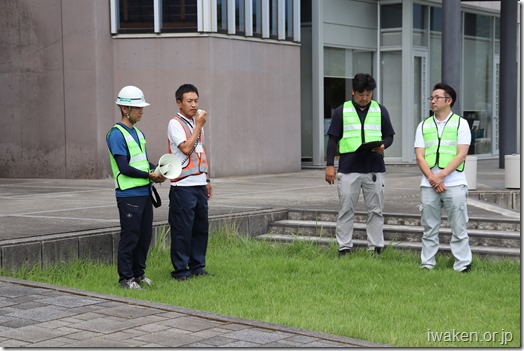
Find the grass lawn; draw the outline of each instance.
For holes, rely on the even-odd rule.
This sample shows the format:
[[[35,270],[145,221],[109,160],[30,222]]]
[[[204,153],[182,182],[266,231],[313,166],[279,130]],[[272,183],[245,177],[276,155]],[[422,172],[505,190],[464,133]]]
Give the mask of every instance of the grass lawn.
[[[465,275],[452,270],[453,257],[439,255],[436,269],[429,271],[418,269],[419,255],[388,248],[376,259],[368,251],[358,251],[349,256],[337,258],[337,247],[320,247],[310,243],[276,244],[246,239],[234,234],[223,232],[212,235],[209,243],[207,269],[212,275],[181,282],[170,279],[171,265],[168,251],[159,247],[152,248],[146,274],[155,284],[141,291],[120,289],[117,282],[116,266],[82,262],[42,269],[34,269],[0,273],[23,279],[192,308],[222,314],[345,336],[394,346],[411,347],[520,347],[520,285],[520,262],[505,260],[490,261],[474,258],[472,271]]]

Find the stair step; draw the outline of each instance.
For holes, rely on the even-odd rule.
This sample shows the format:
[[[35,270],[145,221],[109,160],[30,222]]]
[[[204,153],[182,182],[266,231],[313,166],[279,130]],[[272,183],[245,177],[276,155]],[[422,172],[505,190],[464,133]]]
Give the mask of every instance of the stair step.
[[[271,223],[268,231],[271,233],[294,234],[309,236],[325,236],[334,237],[336,229],[336,223],[332,222],[322,221],[294,220],[279,220]],[[490,246],[520,247],[521,236],[519,232],[509,231],[468,229],[471,245]],[[423,233],[423,227],[419,226],[399,225],[391,225],[385,224],[383,228],[385,239],[395,239],[405,241],[420,241]],[[354,223],[354,235],[355,239],[365,239],[366,224],[362,223]],[[451,235],[451,228],[444,228],[440,227],[440,236],[445,242]]]
[[[256,236],[255,239],[275,242],[288,243],[296,241],[307,241],[316,243],[322,245],[336,244],[336,239],[329,237],[308,236],[300,235],[295,235],[283,234],[269,233]],[[478,254],[485,257],[499,257],[520,258],[520,248],[504,247],[479,246],[471,245],[471,249],[474,254]],[[415,251],[420,251],[422,246],[420,242],[409,242],[391,241],[385,240],[385,247],[393,247],[397,249]],[[363,248],[367,247],[367,240],[354,239],[353,242],[355,247],[359,247]],[[451,249],[449,244],[440,244],[440,251],[451,253]]]
[[[468,229],[483,229],[508,231],[516,231],[520,232],[520,219],[496,218],[479,218],[469,217]],[[308,210],[292,209],[288,211],[288,219],[293,220],[307,220],[323,222],[336,222],[338,214],[336,211],[316,210]],[[384,213],[384,223],[391,225],[416,225],[420,226],[420,216],[409,214],[404,214]],[[365,223],[367,220],[367,213],[357,211],[355,214],[355,223]],[[442,227],[449,227],[447,223],[447,216],[443,215]]]

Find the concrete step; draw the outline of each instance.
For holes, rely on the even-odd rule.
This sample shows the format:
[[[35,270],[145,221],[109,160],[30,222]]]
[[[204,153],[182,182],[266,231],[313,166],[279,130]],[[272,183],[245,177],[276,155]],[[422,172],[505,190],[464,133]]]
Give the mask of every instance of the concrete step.
[[[296,235],[314,237],[335,237],[336,226],[336,222],[300,220],[288,220],[272,221],[269,226],[268,233]],[[479,229],[468,229],[468,234],[470,238],[470,245],[483,246],[515,248],[520,248],[520,232]],[[394,225],[384,224],[384,236],[385,240],[404,242],[420,242],[422,237],[423,229],[421,226],[411,225]],[[355,239],[366,240],[366,223],[355,223],[353,237]],[[450,241],[451,237],[451,228],[441,228],[439,236],[441,242],[445,243]]]
[[[272,233],[268,234],[263,234],[255,237],[256,240],[260,240],[283,243],[289,243],[297,241],[305,241],[327,246],[332,245],[337,245],[335,238],[329,237],[309,236],[285,234]],[[484,258],[499,258],[501,257],[515,259],[520,259],[520,248],[481,246],[471,245],[472,252]],[[385,246],[401,250],[406,250],[416,252],[421,252],[421,242],[404,242],[392,240],[385,240]],[[366,240],[356,239],[353,240],[355,248],[366,248],[367,244]],[[441,244],[439,251],[446,253],[451,254],[451,250],[449,244]]]
[[[482,229],[502,231],[511,231],[520,232],[520,218],[516,219],[508,218],[481,218],[469,217],[468,229]],[[338,211],[290,209],[288,212],[288,219],[301,220],[319,221],[336,222]],[[420,215],[416,215],[392,213],[384,213],[384,223],[392,225],[411,225],[420,226]],[[355,223],[365,223],[367,220],[367,213],[357,211],[355,215]],[[447,216],[443,215],[442,227],[449,227],[447,220]]]

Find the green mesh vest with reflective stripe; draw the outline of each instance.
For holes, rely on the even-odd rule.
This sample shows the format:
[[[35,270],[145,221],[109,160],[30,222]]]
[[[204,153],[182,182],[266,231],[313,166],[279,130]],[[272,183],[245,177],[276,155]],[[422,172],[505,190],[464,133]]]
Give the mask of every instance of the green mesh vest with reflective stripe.
[[[343,132],[341,140],[339,142],[339,153],[348,153],[355,152],[362,143],[382,140],[381,123],[382,118],[380,106],[376,101],[372,100],[364,121],[364,138],[362,138],[362,124],[352,101],[345,102],[343,106]]]
[[[137,133],[140,143],[140,147],[131,134],[124,128],[117,124],[107,133],[106,138],[115,128],[121,131],[125,139],[130,156],[129,165],[135,168],[148,173],[150,172],[150,167],[148,159],[147,161],[146,148],[146,141],[144,135],[138,128],[134,127]],[[115,188],[117,189],[124,190],[150,184],[150,180],[147,178],[141,178],[129,177],[123,174],[121,174],[117,164],[109,149],[110,160],[115,183]]]
[[[460,116],[453,114],[446,123],[443,129],[441,137],[439,139],[437,126],[433,116],[429,117],[423,122],[422,129],[425,145],[425,159],[431,169],[437,164],[440,169],[444,169],[458,153],[458,132],[460,121]],[[457,171],[463,171],[464,167],[464,162],[458,166]]]

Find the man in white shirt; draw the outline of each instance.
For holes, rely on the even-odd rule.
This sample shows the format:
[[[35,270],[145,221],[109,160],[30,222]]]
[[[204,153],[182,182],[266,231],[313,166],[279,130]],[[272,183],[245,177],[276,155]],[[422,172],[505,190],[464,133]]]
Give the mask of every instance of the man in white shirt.
[[[439,83],[434,86],[432,95],[429,99],[434,114],[420,123],[417,128],[414,145],[417,163],[423,175],[420,186],[421,192],[421,222],[424,229],[422,240],[421,267],[427,269],[433,269],[436,264],[435,257],[439,247],[439,231],[441,223],[442,206],[446,211],[448,222],[452,230],[452,236],[450,244],[452,253],[455,258],[454,270],[459,272],[468,273],[471,268],[472,255],[467,232],[468,215],[467,210],[467,194],[468,190],[466,177],[463,169],[471,141],[471,134],[468,122],[464,118],[452,113],[451,108],[456,100],[456,92],[452,87],[444,83]]]
[[[190,84],[183,84],[177,89],[175,96],[180,112],[169,121],[168,128],[169,151],[179,158],[182,165],[182,171],[179,177],[171,181],[169,212],[169,219],[171,238],[171,259],[174,270],[171,274],[173,278],[179,281],[184,281],[193,276],[200,276],[209,274],[204,268],[207,249],[209,229],[208,218],[208,201],[213,193],[209,177],[209,167],[203,127],[207,119],[207,112],[198,109],[198,102],[199,96],[197,88]]]

